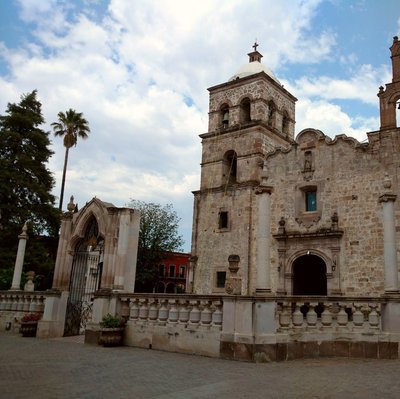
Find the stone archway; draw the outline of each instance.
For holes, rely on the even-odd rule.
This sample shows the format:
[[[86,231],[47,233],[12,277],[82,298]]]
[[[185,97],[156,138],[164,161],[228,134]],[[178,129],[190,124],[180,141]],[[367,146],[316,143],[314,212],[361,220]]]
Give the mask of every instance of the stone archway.
[[[319,295],[323,296],[327,295],[327,269],[324,260],[318,256],[309,254],[301,256],[294,261],[292,269],[293,277],[293,295]]]

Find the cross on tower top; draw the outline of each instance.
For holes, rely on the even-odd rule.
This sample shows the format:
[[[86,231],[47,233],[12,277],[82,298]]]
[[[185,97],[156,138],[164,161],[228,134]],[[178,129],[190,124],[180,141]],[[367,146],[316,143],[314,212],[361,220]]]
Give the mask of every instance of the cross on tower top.
[[[257,51],[257,47],[260,45],[257,43],[257,39],[256,39],[253,46],[254,51],[250,53],[248,53],[249,58],[249,62],[261,62],[262,54],[261,54]]]

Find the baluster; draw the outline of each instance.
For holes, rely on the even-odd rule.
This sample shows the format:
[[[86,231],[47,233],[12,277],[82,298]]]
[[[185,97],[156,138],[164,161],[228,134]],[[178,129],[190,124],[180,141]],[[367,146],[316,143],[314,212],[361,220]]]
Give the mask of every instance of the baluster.
[[[202,303],[201,318],[200,316],[201,323],[203,326],[207,326],[211,324],[212,316],[212,312],[210,309],[210,303],[209,301],[205,301]]]
[[[37,297],[35,296],[33,296],[31,300],[29,308],[29,312],[36,312],[37,310]]]
[[[221,309],[222,307],[222,305],[220,301],[216,302],[214,302],[215,311],[212,313],[212,324],[213,326],[217,326],[218,328],[222,328],[223,313]]]
[[[344,304],[339,304],[340,308],[340,309],[337,315],[337,321],[339,328],[341,328],[342,329],[347,327],[348,323],[348,315],[345,310],[346,305]]]
[[[143,321],[147,320],[149,311],[148,303],[147,299],[140,299],[139,302],[139,317],[141,321]]]
[[[200,312],[199,308],[198,301],[190,301],[192,308],[190,311],[189,322],[189,324],[194,325],[198,325],[200,321]]]
[[[12,295],[11,298],[11,305],[10,310],[12,311],[16,311],[18,308],[18,295]]]
[[[130,303],[130,313],[129,318],[132,320],[137,320],[139,317],[139,308],[138,301],[137,299],[133,299]]]
[[[44,313],[42,312],[44,312],[45,304],[45,297],[41,296],[38,299],[38,312]]]
[[[5,310],[11,310],[11,304],[12,306],[11,299],[11,295],[6,295],[5,302]]]
[[[163,300],[162,299],[161,304],[158,314],[158,320],[160,325],[165,325],[166,322],[168,318],[168,305],[167,307],[168,302],[167,300]]]
[[[5,295],[0,295],[0,311],[5,310]]]
[[[289,328],[291,316],[289,312],[290,305],[286,304],[281,304],[280,309],[281,307],[280,315],[279,313],[279,318],[280,328],[285,330]]]
[[[149,308],[148,319],[153,322],[157,320],[158,318],[158,310],[157,301],[156,299],[152,299]]]
[[[379,314],[377,310],[378,306],[377,304],[369,304],[369,306],[371,310],[368,316],[368,321],[371,329],[377,329],[379,326],[380,322],[379,318]]]
[[[179,313],[177,305],[177,300],[169,300],[170,307],[169,312],[168,323],[172,323],[173,324],[177,323],[179,315]]]
[[[318,305],[314,303],[310,303],[309,308],[309,309],[306,315],[307,327],[310,328],[315,328],[317,323],[317,320],[318,316],[315,310],[315,307]]]
[[[24,298],[22,311],[27,312],[29,312],[30,304],[30,296],[26,295],[25,294]]]
[[[296,303],[295,306],[295,310],[292,317],[292,321],[295,328],[301,328],[303,324],[304,317],[303,314],[300,309],[300,305]]]
[[[362,304],[354,304],[354,308],[356,309],[353,314],[353,324],[355,328],[362,328],[364,323],[364,314],[361,312]]]
[[[321,315],[321,322],[324,329],[328,329],[332,327],[333,315],[331,310],[331,306],[332,305],[328,304],[324,307],[324,309]]]
[[[15,310],[19,311],[23,311],[24,304],[24,300],[25,296],[23,295],[19,297],[17,303],[17,309]]]
[[[188,302],[184,300],[180,302],[179,311],[179,323],[182,324],[186,325],[189,320],[189,313]]]

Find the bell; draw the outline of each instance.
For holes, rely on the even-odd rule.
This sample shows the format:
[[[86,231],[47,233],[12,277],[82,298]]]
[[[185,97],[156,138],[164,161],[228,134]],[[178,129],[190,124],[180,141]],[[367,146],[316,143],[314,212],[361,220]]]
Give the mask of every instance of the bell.
[[[224,111],[222,122],[224,124],[228,124],[229,122],[229,113],[227,110],[225,113]]]

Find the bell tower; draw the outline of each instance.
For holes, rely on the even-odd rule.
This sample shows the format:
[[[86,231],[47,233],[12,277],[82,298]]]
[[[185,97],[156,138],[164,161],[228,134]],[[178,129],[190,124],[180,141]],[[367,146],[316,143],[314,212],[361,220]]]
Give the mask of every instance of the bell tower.
[[[400,121],[396,121],[396,107],[400,107],[400,43],[396,35],[393,39],[393,45],[390,47],[392,63],[392,82],[387,84],[385,90],[383,86],[380,86],[378,96],[380,100],[380,112],[381,130],[387,129],[391,129],[400,127]]]
[[[249,61],[244,65],[226,82],[209,88],[209,115],[208,132],[200,135],[202,142],[202,153],[200,190],[194,192],[195,197],[192,244],[192,254],[196,260],[196,270],[194,282],[194,292],[204,294],[224,291],[224,276],[228,275],[228,258],[232,255],[240,257],[239,272],[242,279],[242,294],[250,293],[248,281],[252,266],[250,253],[252,237],[256,217],[255,202],[255,188],[260,184],[264,155],[278,147],[287,147],[294,141],[295,111],[296,98],[286,90],[268,67],[260,62],[263,56],[257,49],[259,45],[255,42],[252,52],[248,53]]]

